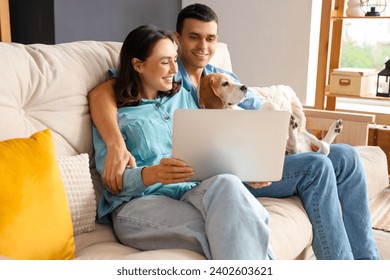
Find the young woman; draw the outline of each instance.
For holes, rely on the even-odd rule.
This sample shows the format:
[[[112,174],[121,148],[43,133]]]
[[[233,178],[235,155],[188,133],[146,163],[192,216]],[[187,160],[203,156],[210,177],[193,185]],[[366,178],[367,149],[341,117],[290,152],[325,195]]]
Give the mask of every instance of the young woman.
[[[126,168],[123,177],[123,189],[116,195],[105,188],[98,206],[98,218],[100,222],[112,222],[116,236],[123,244],[143,250],[170,248],[190,249],[202,253],[209,259],[268,259],[273,257],[268,245],[269,241],[268,218],[267,212],[236,176],[226,174],[216,176],[201,182],[187,182],[193,174],[193,169],[179,159],[171,158],[172,115],[176,108],[193,109],[197,107],[191,94],[173,80],[177,70],[177,56],[176,47],[171,36],[153,26],[142,26],[129,33],[123,44],[120,55],[119,74],[114,86],[117,106],[119,127],[128,149],[136,160],[137,168]],[[107,153],[107,148],[95,126],[93,136],[97,169],[102,174]]]

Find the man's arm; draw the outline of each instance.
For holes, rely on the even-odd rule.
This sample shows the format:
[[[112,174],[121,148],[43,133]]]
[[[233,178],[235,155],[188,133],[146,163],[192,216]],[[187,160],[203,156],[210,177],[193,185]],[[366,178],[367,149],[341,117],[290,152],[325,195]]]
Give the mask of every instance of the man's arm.
[[[123,173],[128,164],[132,168],[136,167],[135,159],[127,149],[117,123],[117,108],[115,100],[113,87],[115,80],[111,79],[97,86],[88,93],[88,98],[90,109],[91,117],[94,123],[107,147],[107,155],[102,176],[103,183],[107,186],[112,193],[117,194],[121,191],[123,186],[122,181]]]

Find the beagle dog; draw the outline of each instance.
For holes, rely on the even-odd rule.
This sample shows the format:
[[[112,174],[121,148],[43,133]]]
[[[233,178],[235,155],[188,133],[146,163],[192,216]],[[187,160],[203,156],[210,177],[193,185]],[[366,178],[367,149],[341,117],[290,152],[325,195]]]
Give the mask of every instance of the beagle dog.
[[[330,151],[330,145],[334,140],[342,131],[343,123],[341,119],[337,120],[332,124],[324,138],[320,140],[306,130],[306,120],[302,105],[295,93],[289,86],[275,86],[269,88],[276,89],[271,92],[258,92],[265,102],[260,110],[285,110],[289,111],[291,115],[289,127],[289,133],[287,141],[286,150],[286,154],[292,154],[312,151],[316,151],[327,156]],[[236,105],[245,99],[247,88],[244,84],[235,83],[230,76],[220,73],[214,73],[206,76],[202,77],[199,89],[199,102],[200,108],[209,109],[242,109]]]
[[[215,109],[242,109],[236,105],[245,99],[247,91],[247,87],[242,84],[235,83],[232,78],[228,75],[220,73],[214,73],[202,77],[199,88],[199,102],[200,108]]]

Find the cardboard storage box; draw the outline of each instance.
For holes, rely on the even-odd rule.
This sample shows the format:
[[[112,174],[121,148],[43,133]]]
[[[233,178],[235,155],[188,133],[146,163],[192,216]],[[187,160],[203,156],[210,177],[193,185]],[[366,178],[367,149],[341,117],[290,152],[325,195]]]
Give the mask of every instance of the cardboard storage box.
[[[354,96],[365,96],[376,95],[377,69],[351,68],[339,68],[332,71],[330,77],[330,93],[333,94],[349,95]]]

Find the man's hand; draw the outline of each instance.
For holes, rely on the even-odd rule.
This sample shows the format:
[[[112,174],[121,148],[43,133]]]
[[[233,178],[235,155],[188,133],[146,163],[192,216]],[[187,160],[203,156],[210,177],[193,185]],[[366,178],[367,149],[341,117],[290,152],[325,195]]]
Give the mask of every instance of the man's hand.
[[[125,145],[115,145],[117,146],[107,147],[107,156],[106,156],[104,168],[102,176],[103,183],[105,184],[110,192],[116,195],[120,193],[122,189],[123,185],[123,174],[126,168],[129,164],[130,168],[136,168],[136,163],[135,159],[129,151],[127,150]]]
[[[260,188],[266,187],[271,185],[273,183],[271,182],[248,182],[247,184],[251,186],[251,187],[255,189]]]

